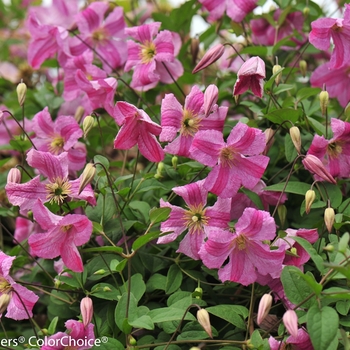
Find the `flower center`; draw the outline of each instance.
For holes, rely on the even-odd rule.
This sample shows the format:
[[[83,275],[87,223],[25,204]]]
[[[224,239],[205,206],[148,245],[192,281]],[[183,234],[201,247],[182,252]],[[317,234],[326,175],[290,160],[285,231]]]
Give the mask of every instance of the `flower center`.
[[[185,211],[183,219],[184,219],[185,223],[186,226],[191,234],[201,234],[203,231],[203,227],[208,224],[208,217],[204,215],[206,210],[205,207],[204,209],[202,204],[200,204],[196,206],[190,206],[188,210]]]
[[[57,203],[59,206],[63,203],[67,196],[71,195],[71,184],[69,183],[67,178],[63,179],[59,177],[58,177],[51,182],[45,185],[46,190],[47,194],[46,198],[49,200],[50,204]]]
[[[49,152],[56,155],[62,152],[63,150],[64,143],[64,139],[60,136],[55,136],[49,146]]]
[[[230,167],[230,168],[235,165],[235,157],[236,153],[233,149],[229,147],[225,147],[220,151],[219,160],[220,160],[220,164],[224,167]]]
[[[157,52],[156,51],[156,47],[154,43],[152,42],[148,42],[148,41],[144,43],[146,44],[141,45],[141,50],[140,55],[141,63],[146,64],[152,61]]]
[[[327,152],[330,158],[334,159],[338,158],[338,157],[342,152],[342,143],[340,142],[331,142],[333,143],[329,143],[327,147]]]
[[[107,40],[108,38],[107,32],[106,32],[105,28],[99,28],[95,30],[92,35],[92,40],[93,38],[94,43],[101,43]]]
[[[197,131],[198,131],[200,124],[201,119],[196,116],[192,111],[185,109],[184,110],[181,125],[180,133],[184,136],[194,136]]]
[[[0,293],[4,294],[8,294],[12,289],[11,285],[10,284],[5,278],[1,276],[0,279]]]
[[[343,30],[343,19],[337,19],[336,23],[331,27],[332,30],[336,32],[342,32]]]
[[[64,232],[64,233],[69,231],[73,226],[74,225],[66,225],[61,227],[62,232]]]
[[[235,241],[236,244],[239,250],[245,250],[247,246],[248,242],[248,241],[245,235],[241,234],[237,236],[234,241]]]

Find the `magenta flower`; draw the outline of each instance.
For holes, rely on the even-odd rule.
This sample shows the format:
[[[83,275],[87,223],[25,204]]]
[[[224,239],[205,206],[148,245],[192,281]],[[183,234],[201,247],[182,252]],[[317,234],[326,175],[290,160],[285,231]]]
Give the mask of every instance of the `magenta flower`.
[[[321,50],[328,50],[330,45],[330,40],[332,39],[334,43],[334,47],[329,64],[329,68],[339,68],[345,65],[347,65],[350,57],[350,4],[345,4],[344,19],[325,18],[321,18],[311,23],[312,30],[309,35],[309,41],[317,48]]]
[[[159,162],[164,159],[164,153],[155,136],[159,135],[161,131],[161,127],[150,119],[150,118],[145,112],[126,102],[117,102],[114,111],[112,115],[118,124],[122,125],[115,139],[114,144],[114,149],[129,149],[137,144],[142,155],[152,162]]]
[[[52,346],[48,345],[43,345],[39,350],[66,350],[70,349],[79,350],[86,350],[92,348],[94,345],[95,338],[94,331],[94,325],[90,323],[87,327],[84,327],[83,323],[75,320],[69,320],[65,322],[66,332],[59,332],[47,338],[47,344],[56,344]]]
[[[348,64],[338,68],[331,69],[330,63],[328,62],[316,68],[312,75],[311,74],[310,82],[313,87],[318,87],[322,88],[325,84],[330,97],[337,98],[339,102],[342,107],[346,107],[346,106],[350,100],[350,89],[348,89],[350,82],[350,65]]]
[[[208,16],[209,21],[214,21],[222,17],[225,11],[230,18],[235,22],[241,22],[245,17],[248,13],[252,12],[257,5],[258,0],[199,0],[205,9],[209,11],[209,18]]]
[[[194,138],[190,151],[191,157],[201,163],[208,166],[213,167],[206,180],[204,185],[207,190],[217,195],[225,198],[229,198],[236,194],[239,189],[242,185],[249,189],[253,189],[261,178],[268,164],[269,158],[260,154],[264,149],[266,144],[265,139],[265,135],[258,129],[252,128],[242,123],[238,123],[231,131],[226,143],[224,142],[222,133],[215,130],[198,131]]]
[[[263,92],[264,79],[266,75],[265,70],[265,64],[263,60],[256,56],[257,57],[252,57],[243,63],[237,74],[237,80],[235,84],[233,94],[234,96],[239,95],[250,89],[255,96],[262,98]]]
[[[7,318],[11,318],[15,320],[20,320],[27,319],[33,316],[32,310],[35,304],[39,298],[36,294],[24,287],[17,283],[11,278],[9,274],[13,261],[16,257],[8,256],[4,252],[0,251],[0,297],[4,298],[3,295],[7,295],[9,297],[6,316]]]
[[[35,137],[32,140],[39,151],[49,152],[56,156],[64,152],[68,152],[69,171],[76,171],[82,169],[86,162],[86,152],[85,145],[79,143],[79,147],[76,147],[78,143],[78,139],[82,137],[83,133],[79,125],[72,116],[60,116],[53,122],[47,107],[45,107],[44,110],[36,114],[33,119],[32,129],[35,133]]]
[[[152,23],[126,29],[126,33],[136,40],[138,43],[128,39],[128,59],[125,66],[125,71],[134,70],[131,86],[135,89],[145,91],[155,87],[159,81],[167,84],[173,82],[171,77],[167,70],[167,68],[175,80],[183,74],[183,68],[181,62],[174,58],[178,54],[181,47],[181,40],[178,34],[165,30],[158,33],[161,22]]]
[[[84,10],[78,14],[76,22],[80,32],[79,37],[83,40],[78,42],[77,41],[77,46],[71,48],[75,55],[81,55],[85,50],[89,50],[87,44],[95,49],[101,60],[104,69],[108,74],[114,69],[120,67],[125,63],[127,56],[127,46],[125,40],[125,24],[122,7],[115,7],[113,11],[104,20],[104,16],[109,8],[109,4],[106,2],[93,2]]]
[[[331,128],[333,132],[333,137],[329,140],[325,139],[324,136],[315,135],[308,151],[307,155],[313,155],[320,159],[327,170],[333,177],[344,178],[348,178],[350,175],[350,123],[332,117],[331,122]]]
[[[200,257],[205,265],[209,268],[219,268],[218,274],[221,281],[231,281],[247,285],[253,283],[257,280],[258,276],[279,273],[282,268],[282,262],[285,254],[283,250],[271,250],[268,244],[261,242],[265,240],[271,240],[275,237],[276,227],[274,220],[268,212],[258,210],[251,208],[246,208],[242,216],[237,222],[235,226],[235,232],[233,233],[228,230],[212,230],[209,237],[199,252]],[[229,263],[222,267],[225,261],[229,257]]]
[[[39,257],[47,259],[52,259],[61,256],[65,265],[73,271],[78,272],[82,272],[84,268],[81,257],[76,246],[81,246],[89,241],[92,231],[92,223],[85,215],[75,214],[68,214],[62,217],[51,213],[38,199],[33,207],[33,214],[36,221],[45,232],[41,233],[35,233],[30,236],[28,240],[29,245],[33,253]]]
[[[196,132],[200,130],[215,130],[222,132],[228,108],[226,107],[218,107],[215,103],[209,110],[210,114],[206,117],[205,112],[204,95],[197,86],[193,86],[190,93],[186,98],[184,107],[183,108],[173,94],[166,94],[162,101],[161,112],[161,118],[162,131],[160,135],[160,141],[173,141],[165,147],[164,152],[186,157],[190,157],[189,150]],[[180,135],[176,136],[178,131],[180,131]]]
[[[83,191],[78,195],[81,178],[74,180],[68,180],[68,153],[64,152],[57,156],[52,155],[51,153],[38,151],[33,149],[27,153],[27,161],[30,166],[38,170],[40,174],[48,179],[41,183],[39,175],[26,183],[21,184],[13,183],[8,183],[5,187],[6,192],[10,203],[14,205],[18,205],[22,211],[32,210],[38,198],[43,202],[57,203],[61,205],[70,198],[85,200],[92,205],[96,204],[94,193],[90,185],[86,186]]]
[[[313,155],[309,154],[302,160],[303,166],[319,180],[317,181],[322,181],[324,180],[334,184],[336,184],[336,181],[330,173],[325,167],[320,159]]]
[[[161,199],[161,207],[168,207],[172,209],[169,219],[161,224],[161,232],[174,232],[162,237],[160,237],[157,242],[159,244],[165,244],[174,241],[179,235],[187,230],[187,234],[184,237],[179,246],[178,252],[181,252],[194,259],[199,259],[199,251],[205,240],[208,236],[211,230],[217,228],[226,228],[230,219],[229,217],[230,205],[230,199],[226,199],[218,198],[217,202],[211,207],[206,207],[208,193],[204,187],[204,179],[184,186],[173,188],[173,191],[184,199],[187,209],[173,205]]]

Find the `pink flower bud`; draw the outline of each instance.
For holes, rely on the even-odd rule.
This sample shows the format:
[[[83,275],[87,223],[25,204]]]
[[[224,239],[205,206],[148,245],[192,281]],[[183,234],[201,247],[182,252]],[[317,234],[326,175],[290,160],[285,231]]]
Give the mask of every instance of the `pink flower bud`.
[[[309,214],[312,205],[315,200],[316,196],[315,191],[311,190],[308,190],[305,195],[305,210],[306,214]]]
[[[86,297],[82,299],[80,305],[80,309],[82,317],[83,324],[85,328],[90,324],[93,316],[93,304],[91,298],[90,299],[87,295]]]
[[[206,332],[210,337],[211,338],[213,338],[212,334],[211,325],[210,321],[209,314],[206,309],[201,309],[197,311],[197,319],[200,324]]]
[[[213,107],[216,103],[218,99],[218,93],[219,91],[217,87],[213,84],[212,84],[208,86],[204,94],[204,109],[205,117],[207,117],[211,111]]]
[[[324,221],[328,231],[330,233],[332,230],[335,219],[335,214],[334,209],[329,207],[330,208],[326,208],[324,214]]]
[[[7,178],[7,183],[21,183],[21,173],[19,169],[17,168],[11,168],[9,172]]]
[[[209,66],[218,60],[223,54],[225,49],[223,45],[221,44],[217,44],[206,52],[202,58],[193,70],[192,73],[194,74],[203,69]]]
[[[298,318],[294,310],[288,310],[284,313],[283,318],[283,322],[287,330],[292,336],[297,337],[298,335]]]
[[[259,305],[258,309],[257,322],[259,326],[268,314],[271,308],[272,303],[273,299],[271,295],[272,294],[264,294],[261,299]]]
[[[332,175],[327,170],[322,163],[320,159],[315,156],[311,155],[307,155],[303,160],[302,162],[305,168],[311,172],[312,173],[317,175],[324,180],[334,184],[336,184],[336,182]]]

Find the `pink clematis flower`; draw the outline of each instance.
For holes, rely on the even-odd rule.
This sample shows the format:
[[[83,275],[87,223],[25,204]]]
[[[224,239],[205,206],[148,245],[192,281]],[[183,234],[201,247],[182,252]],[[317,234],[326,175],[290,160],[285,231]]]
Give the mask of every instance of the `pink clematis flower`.
[[[52,259],[61,256],[65,265],[73,271],[78,272],[82,272],[84,268],[81,257],[76,246],[81,246],[89,241],[92,231],[92,223],[85,215],[75,214],[69,214],[64,217],[52,214],[38,199],[33,207],[33,214],[36,221],[45,232],[41,233],[35,233],[30,236],[28,240],[29,245],[32,251],[36,256],[47,259]]]
[[[45,107],[44,110],[36,114],[33,119],[32,129],[35,133],[35,136],[32,140],[38,150],[51,153],[55,155],[59,155],[63,152],[68,152],[69,171],[75,171],[80,170],[85,166],[86,160],[86,152],[85,145],[81,143],[78,143],[78,139],[84,135],[79,125],[72,116],[60,116],[53,122],[47,107]]]
[[[165,30],[158,33],[161,22],[152,23],[126,29],[126,33],[137,41],[138,43],[128,39],[128,58],[125,67],[125,71],[134,70],[131,86],[135,89],[145,91],[155,87],[159,81],[168,84],[173,82],[172,76],[175,80],[183,74],[183,65],[174,57],[179,53],[181,46],[181,40],[179,34]]]
[[[271,335],[268,341],[269,341],[269,345],[271,350],[278,350],[288,348],[289,343],[293,350],[314,350],[314,348],[311,342],[309,335],[304,329],[300,328],[299,328],[297,332],[297,336],[292,336],[292,335],[287,338],[286,341],[278,341],[274,338]]]
[[[262,98],[263,92],[264,79],[266,75],[265,70],[265,64],[263,60],[256,56],[257,57],[252,57],[243,63],[237,74],[237,80],[235,84],[233,94],[234,96],[239,95],[250,89],[255,96]]]
[[[208,110],[208,117],[206,117],[204,100],[206,95],[201,92],[197,86],[193,86],[190,93],[186,98],[184,107],[182,107],[173,94],[166,94],[162,101],[161,110],[161,118],[162,131],[160,135],[160,141],[173,141],[164,148],[165,153],[175,154],[186,157],[190,157],[189,150],[196,132],[200,130],[215,130],[222,132],[228,108],[226,107],[219,107],[215,104]],[[176,137],[179,130],[181,135]]]
[[[41,183],[39,175],[26,183],[21,184],[8,182],[5,188],[10,203],[19,206],[22,212],[32,210],[38,198],[43,202],[57,203],[61,205],[67,200],[71,198],[85,200],[92,205],[96,205],[96,201],[93,190],[88,184],[79,195],[79,189],[81,177],[75,180],[68,180],[68,153],[64,152],[57,156],[52,155],[51,153],[38,151],[33,149],[27,153],[27,161],[30,166],[38,170],[47,180]]]
[[[257,5],[258,0],[199,0],[205,9],[209,11],[209,18],[208,16],[209,21],[214,21],[222,17],[225,11],[232,20],[236,22],[241,22],[245,17],[248,13],[252,12]]]
[[[8,298],[7,312],[5,316],[8,318],[11,318],[15,320],[20,320],[27,319],[33,316],[32,310],[35,304],[39,298],[36,294],[24,287],[14,281],[9,274],[12,263],[15,257],[9,256],[4,253],[5,252],[0,251],[0,297],[4,298],[3,296],[7,295],[9,299]]]
[[[117,102],[114,111],[112,115],[115,119],[118,125],[122,125],[115,139],[114,144],[114,149],[129,149],[137,144],[142,155],[149,160],[153,162],[161,162],[164,158],[164,153],[155,136],[159,135],[161,131],[161,127],[150,119],[150,118],[145,112],[126,102]]]
[[[332,39],[334,43],[334,47],[329,64],[329,68],[339,68],[345,65],[347,65],[350,57],[350,4],[345,4],[344,19],[326,18],[321,18],[311,23],[312,30],[309,35],[309,41],[317,48],[321,50],[328,50],[330,45],[330,40]]]
[[[342,107],[346,107],[346,106],[350,100],[350,89],[348,89],[350,82],[350,65],[348,64],[338,68],[331,69],[330,63],[328,62],[316,68],[312,74],[310,80],[311,85],[314,87],[318,87],[322,88],[325,84],[330,97],[337,98],[339,102]]]
[[[199,254],[204,264],[209,268],[219,268],[218,274],[221,281],[231,281],[247,285],[253,283],[257,280],[258,276],[279,273],[282,268],[282,262],[285,254],[283,250],[270,250],[269,245],[261,242],[264,240],[271,240],[275,237],[276,227],[274,220],[268,212],[257,210],[253,208],[246,208],[242,216],[237,222],[235,226],[235,233],[225,230],[212,230],[208,239],[202,247]],[[228,256],[230,260],[226,265],[222,267]]]
[[[39,350],[65,350],[69,349],[80,350],[86,350],[92,348],[94,345],[95,338],[94,331],[94,325],[90,323],[87,327],[84,327],[84,324],[78,321],[74,320],[69,320],[65,322],[66,332],[59,332],[47,338],[47,344],[56,344],[54,345],[43,345]]]
[[[174,232],[158,239],[157,244],[165,244],[174,241],[182,232],[189,230],[179,245],[178,252],[183,253],[192,258],[198,260],[199,258],[199,251],[205,240],[208,237],[210,230],[217,228],[226,228],[230,219],[229,217],[230,205],[230,199],[223,199],[219,197],[216,203],[211,207],[206,207],[208,194],[203,185],[205,180],[201,180],[184,186],[172,188],[174,192],[183,198],[188,209],[184,209],[166,202],[161,199],[161,207],[168,207],[172,209],[169,219],[161,224],[161,232],[167,232],[172,231]]]
[[[79,36],[82,40],[76,41],[72,46],[72,52],[76,55],[82,54],[85,50],[89,50],[88,45],[95,49],[101,60],[104,69],[108,74],[114,69],[120,67],[125,63],[127,56],[127,45],[125,41],[125,24],[122,7],[115,7],[113,11],[104,20],[104,16],[109,8],[108,2],[100,1],[102,2],[93,2],[84,10],[77,15],[76,22],[80,32]]]
[[[333,132],[333,137],[329,140],[325,139],[323,136],[315,135],[307,154],[315,156],[321,160],[326,169],[333,177],[344,178],[348,178],[350,175],[350,123],[332,117],[331,122],[331,128]]]
[[[265,139],[265,135],[258,129],[252,128],[242,123],[238,123],[231,131],[226,143],[224,142],[222,133],[215,130],[198,131],[193,140],[190,150],[191,157],[201,163],[208,166],[213,167],[206,180],[204,185],[207,190],[219,196],[226,198],[232,197],[242,185],[249,189],[253,189],[255,185],[259,182],[268,164],[269,158],[260,154],[264,149],[266,144]]]

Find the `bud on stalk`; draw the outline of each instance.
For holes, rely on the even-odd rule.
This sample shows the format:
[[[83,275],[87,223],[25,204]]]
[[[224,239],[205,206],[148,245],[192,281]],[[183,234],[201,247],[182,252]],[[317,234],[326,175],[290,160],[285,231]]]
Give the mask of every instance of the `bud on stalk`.
[[[305,60],[301,60],[300,59],[299,64],[300,71],[303,77],[305,77],[307,72],[307,62]]]
[[[277,73],[278,71],[282,69],[283,68],[279,65],[277,64],[273,66],[272,71],[273,75]],[[281,80],[282,74],[282,72],[280,72],[280,74],[279,72],[275,78],[275,84],[278,86]]]
[[[283,322],[285,326],[288,331],[292,336],[297,337],[298,335],[298,318],[294,310],[288,310],[284,313],[283,318]]]
[[[213,338],[212,333],[210,321],[209,314],[206,310],[201,308],[201,309],[197,311],[197,319],[200,324],[206,332],[210,337],[211,338]]]
[[[326,208],[324,214],[324,221],[326,226],[329,233],[333,230],[332,229],[334,222],[335,218],[335,214],[334,209],[329,207],[330,208]]]
[[[206,52],[202,58],[193,70],[191,74],[194,74],[216,62],[223,54],[225,49],[223,45],[221,44],[217,44]]]
[[[316,197],[315,191],[313,190],[308,190],[305,195],[305,210],[306,214],[309,214],[312,205]]]
[[[295,126],[292,126],[289,131],[290,133],[291,139],[298,153],[299,154],[300,154],[301,148],[301,138],[299,128]]]
[[[91,298],[90,298],[87,296],[81,300],[80,307],[81,314],[84,327],[85,328],[90,324],[93,316],[93,304]]]
[[[261,299],[259,304],[258,311],[257,320],[257,324],[260,325],[264,319],[265,319],[269,312],[271,308],[273,299],[271,295],[272,294],[264,294]]]
[[[319,96],[320,102],[320,106],[322,114],[323,115],[325,115],[327,110],[327,108],[329,101],[329,95],[327,91],[321,91],[320,95]]]
[[[94,178],[96,171],[95,165],[91,163],[86,164],[86,165],[81,177],[80,184],[78,192],[79,195],[89,183],[91,183]]]
[[[7,183],[17,183],[17,184],[21,183],[21,173],[19,169],[17,168],[11,168],[9,172],[7,178]]]
[[[19,105],[22,107],[24,104],[26,96],[27,88],[26,84],[22,82],[18,84],[16,89]]]

